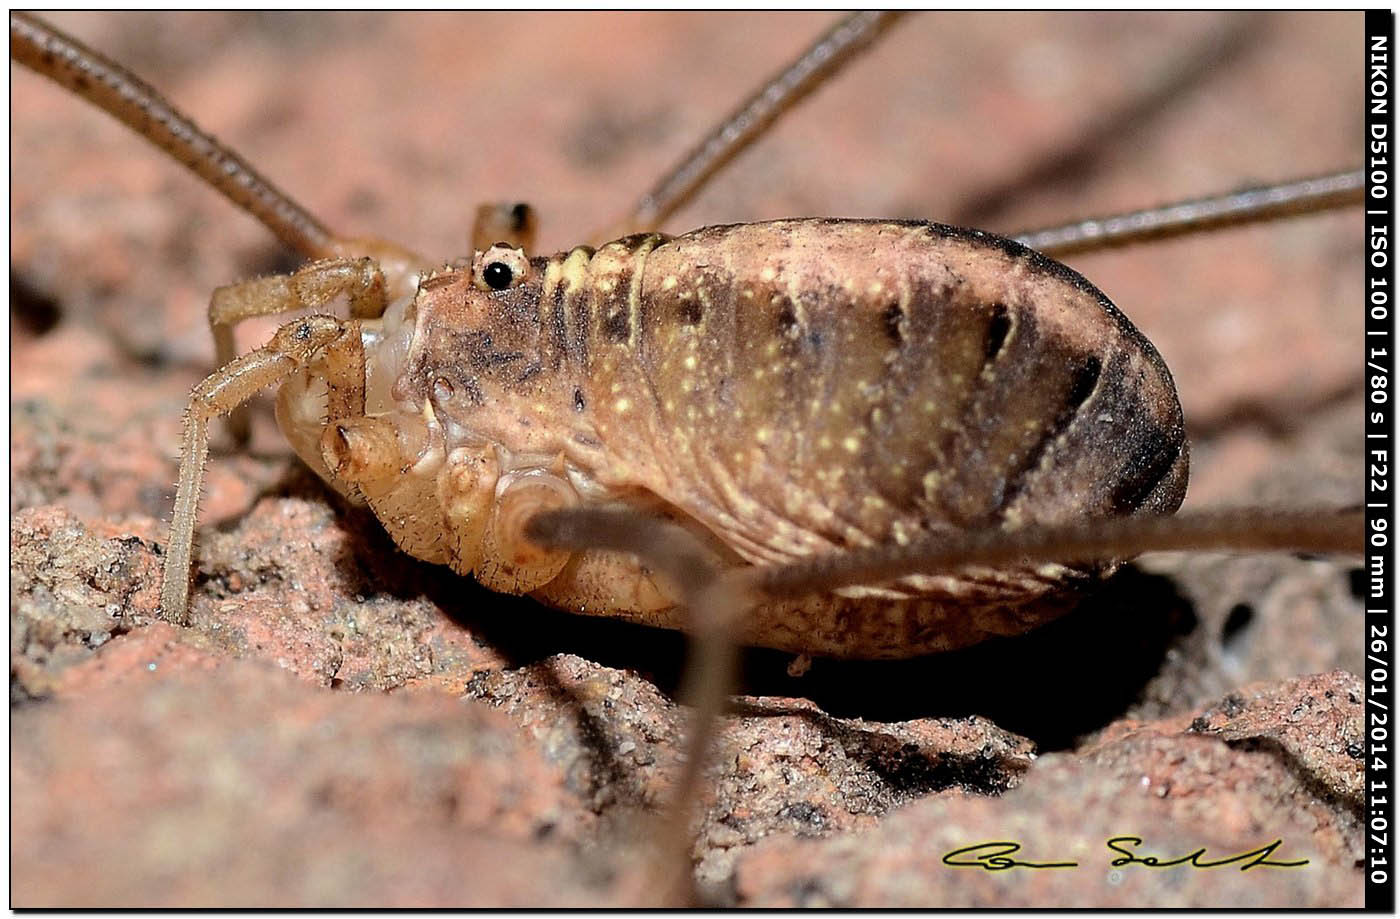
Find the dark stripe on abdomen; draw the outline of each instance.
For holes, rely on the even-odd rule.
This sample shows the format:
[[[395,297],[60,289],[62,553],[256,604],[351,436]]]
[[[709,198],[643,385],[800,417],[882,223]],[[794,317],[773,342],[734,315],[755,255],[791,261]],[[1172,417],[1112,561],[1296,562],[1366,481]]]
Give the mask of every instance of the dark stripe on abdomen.
[[[1158,428],[1146,433],[1137,448],[1115,477],[1116,481],[1109,495],[1109,504],[1114,513],[1125,514],[1140,508],[1156,488],[1171,471],[1181,454],[1184,439],[1180,432],[1168,432]]]
[[[1053,448],[1076,418],[1099,386],[1103,365],[1097,356],[1089,355],[1072,372],[1070,387],[1062,407],[1051,422],[1044,428],[1040,438],[1026,453],[1016,469],[1008,474],[1004,491],[995,513],[1000,514],[1020,495],[1030,474],[1039,467],[1046,453]],[[1120,366],[1118,373],[1119,378],[1122,373]]]

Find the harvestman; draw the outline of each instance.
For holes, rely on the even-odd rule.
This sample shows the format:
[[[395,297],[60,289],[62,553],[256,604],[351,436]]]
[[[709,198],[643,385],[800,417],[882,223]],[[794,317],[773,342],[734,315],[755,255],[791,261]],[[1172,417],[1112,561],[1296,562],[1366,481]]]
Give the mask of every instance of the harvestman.
[[[164,616],[185,624],[199,489],[212,418],[227,414],[236,436],[248,431],[239,408],[262,388],[279,384],[278,420],[302,459],[347,498],[369,504],[402,549],[508,592],[531,594],[563,608],[688,629],[693,635],[691,750],[663,847],[676,885],[684,873],[687,815],[714,726],[733,678],[735,639],[802,652],[878,658],[927,653],[1029,628],[1062,610],[1058,595],[1139,552],[1167,549],[1360,551],[1360,512],[1232,510],[1171,516],[1184,496],[1188,455],[1176,389],[1154,348],[1094,286],[1046,256],[1359,203],[1362,176],[1349,172],[1050,229],[1015,240],[923,222],[799,220],[709,228],[672,238],[655,229],[775,119],[880,36],[894,16],[862,12],[846,18],[746,102],[633,207],[598,247],[530,258],[534,217],[524,205],[483,206],[473,233],[475,258],[440,268],[390,242],[337,236],[126,71],[34,18],[11,14],[12,56],[113,114],[199,175],[312,262],[292,274],[234,284],[214,292],[209,315],[221,367],[192,394],[162,596]],[[244,318],[324,307],[344,295],[351,318],[316,315],[286,323],[263,348],[237,356],[231,331]]]

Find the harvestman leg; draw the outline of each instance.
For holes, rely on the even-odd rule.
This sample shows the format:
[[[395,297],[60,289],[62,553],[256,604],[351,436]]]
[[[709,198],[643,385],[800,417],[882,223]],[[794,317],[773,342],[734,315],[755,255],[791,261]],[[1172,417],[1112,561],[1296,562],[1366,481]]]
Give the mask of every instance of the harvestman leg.
[[[686,203],[738,154],[765,133],[781,115],[790,110],[877,41],[903,14],[894,12],[864,11],[848,15],[819,37],[793,61],[766,82],[712,130],[631,207],[625,216],[593,237],[596,243],[635,233],[655,231],[665,219]]]
[[[611,229],[595,236],[598,241],[658,229],[664,220],[694,197],[713,177],[784,115],[886,34],[902,14],[867,10],[846,16],[727,116],[663,175]],[[1238,191],[1099,218],[1090,218],[1013,236],[1016,241],[1055,257],[1321,211],[1363,203],[1364,177],[1361,169]]]
[[[996,566],[1130,556],[1149,551],[1188,550],[1362,553],[1365,524],[1361,510],[1293,512],[1224,511],[1183,513],[1174,517],[1135,517],[1100,520],[1066,527],[1029,527],[1010,533],[995,530],[820,556],[787,565],[721,568],[696,537],[682,528],[626,508],[578,508],[539,513],[527,524],[526,535],[546,548],[574,550],[601,549],[631,553],[671,582],[688,610],[692,645],[682,696],[692,708],[684,772],[672,792],[658,852],[671,903],[689,897],[691,821],[705,763],[737,671],[736,624],[759,601],[792,598],[842,587],[880,583],[908,575],[947,572],[969,565]]]
[[[659,840],[653,853],[661,885],[662,905],[694,903],[690,825],[709,749],[737,671],[737,645],[733,637],[735,624],[753,603],[744,586],[731,578],[718,559],[698,538],[683,528],[627,508],[573,508],[538,513],[527,522],[523,535],[546,548],[567,550],[600,549],[633,553],[670,582],[678,591],[687,610],[689,625],[689,654],[681,696],[693,708],[682,775],[671,793]]]
[[[635,552],[674,582],[692,615],[696,643],[686,696],[696,706],[690,756],[675,799],[663,847],[670,894],[689,894],[688,818],[709,741],[733,677],[733,623],[753,602],[967,565],[1114,556],[1158,549],[1214,548],[1358,551],[1362,532],[1360,511],[1297,514],[1230,512],[1102,521],[1075,527],[964,535],[957,540],[875,549],[772,567],[719,570],[695,538],[675,527],[631,511],[574,509],[535,515],[525,528],[543,546],[568,549],[603,548]],[[275,289],[289,278],[272,279],[258,294],[218,291],[209,315],[221,356],[231,355],[231,326],[245,318],[308,306],[325,291],[346,292],[351,254],[371,252],[396,282],[409,278],[423,260],[387,242],[341,238],[190,121],[135,75],[31,16],[11,13],[11,57],[113,115],[190,169],[304,257],[333,260],[309,266],[289,296]],[[207,447],[208,419],[232,412],[255,393],[319,359],[328,364],[334,388],[346,393],[363,386],[363,355],[336,344],[358,336],[358,322],[315,316],[283,326],[268,345],[234,360],[196,387],[187,415],[180,483],[161,599],[168,618],[183,623],[197,498]],[[881,36],[896,16],[866,11],[846,17],[730,115],[641,199],[608,237],[656,227],[783,114]],[[1053,228],[1018,239],[1049,254],[1064,254],[1356,203],[1361,199],[1360,173],[1344,173]],[[526,247],[533,238],[533,215],[515,208],[489,205],[478,213],[474,243],[493,235]],[[384,306],[356,305],[352,295],[352,314],[377,316]]]
[[[328,258],[339,254],[336,244],[338,238],[311,214],[261,176],[244,159],[198,127],[139,77],[74,39],[27,13],[10,13],[11,58],[50,79],[108,113],[185,166],[240,208],[262,222],[277,238],[306,258]]]
[[[216,367],[226,367],[238,356],[233,329],[240,321],[260,316],[273,315],[322,306],[341,294],[348,296],[351,318],[379,318],[387,306],[387,289],[383,272],[372,258],[330,258],[312,263],[292,274],[268,276],[217,288],[212,294],[208,312],[209,323],[216,350]],[[246,403],[229,410],[226,420],[230,431],[238,444],[247,444],[250,431]]]
[[[341,237],[257,172],[245,159],[204,131],[135,74],[37,18],[18,12],[10,14],[11,57],[107,112],[186,167],[244,211],[262,222],[280,241],[305,257],[321,260],[290,276],[278,276],[217,288],[210,301],[209,320],[219,367],[227,367],[237,354],[232,328],[244,319],[323,305],[339,293],[349,293],[352,318],[373,318],[381,315],[390,296],[409,292],[409,286],[426,262],[419,256],[389,241]],[[242,400],[228,412],[228,427],[238,444],[246,443],[250,428]],[[176,514],[177,530],[183,519]]]
[[[1168,238],[1175,236],[1244,225],[1362,204],[1365,181],[1363,171],[1355,170],[1201,198],[1099,218],[1091,218],[1015,235],[1014,240],[1054,258]]]
[[[385,307],[385,276],[372,259],[333,259],[315,262],[291,274],[262,278],[217,289],[209,311],[216,339],[232,347],[231,324],[242,318],[320,307],[343,294],[349,298],[354,318],[346,322],[329,316],[314,316],[282,326],[267,345],[240,357],[232,357],[194,390],[186,414],[178,485],[170,540],[163,573],[162,609],[167,620],[182,625],[188,622],[188,587],[200,483],[208,450],[208,423],[214,417],[231,414],[260,391],[278,383],[320,358],[325,363],[330,420],[363,414],[364,356],[360,341],[360,317],[381,316]]]
[[[345,321],[329,316],[311,316],[282,326],[267,345],[237,358],[196,386],[185,414],[180,470],[170,538],[164,565],[161,604],[164,618],[177,625],[188,625],[188,593],[196,515],[201,482],[208,451],[208,425],[211,419],[230,412],[264,389],[282,382],[333,348],[337,341],[348,337],[359,338],[359,321]],[[357,370],[344,359],[327,368],[327,376],[333,385],[342,381],[350,388],[363,386],[363,355],[360,351]]]
[[[1155,550],[1188,549],[1362,552],[1363,519],[1360,510],[1291,513],[1237,510],[1100,521],[1064,528],[1029,528],[1013,533],[968,533],[953,541],[926,542],[816,558],[784,566],[736,569],[721,573],[697,564],[689,571],[677,571],[689,555],[675,548],[694,538],[672,526],[627,509],[576,509],[537,515],[526,532],[544,546],[575,549],[599,548],[631,552],[672,580],[691,614],[694,648],[685,697],[694,708],[685,774],[674,792],[662,856],[672,860],[672,875],[688,865],[688,824],[703,762],[734,675],[733,624],[753,603],[961,567],[1117,557]],[[846,17],[728,116],[639,199],[627,215],[604,236],[654,230],[780,116],[881,36],[896,17],[866,12]],[[1055,257],[1361,204],[1365,177],[1357,170],[1203,198],[1107,217],[1086,219],[1017,236],[1016,241]]]
[[[52,26],[27,13],[10,12],[11,59],[48,78],[117,119],[187,169],[239,208],[261,222],[278,240],[308,260],[367,255],[374,258],[389,277],[391,291],[401,274],[422,267],[424,259],[387,240],[349,238],[334,232],[292,198],[258,173],[244,158],[206,132],[135,74]]]
[[[333,401],[353,406],[353,394],[363,389],[363,354],[358,350],[359,323],[316,315],[281,327],[267,345],[240,357],[233,357],[232,327],[241,319],[321,306],[343,293],[348,295],[354,317],[379,316],[387,300],[385,276],[375,259],[346,258],[352,252],[379,254],[396,281],[408,278],[420,259],[392,243],[341,237],[261,176],[241,156],[216,141],[136,75],[38,19],[23,13],[10,13],[11,58],[50,78],[117,118],[265,225],[282,242],[306,257],[320,259],[291,275],[260,279],[216,290],[208,315],[222,367],[195,388],[186,413],[178,487],[162,583],[162,610],[168,621],[187,625],[189,580],[197,504],[208,447],[208,422],[215,417],[231,413],[262,389],[281,382],[319,357],[326,359]],[[333,348],[337,341],[353,339],[350,347]]]

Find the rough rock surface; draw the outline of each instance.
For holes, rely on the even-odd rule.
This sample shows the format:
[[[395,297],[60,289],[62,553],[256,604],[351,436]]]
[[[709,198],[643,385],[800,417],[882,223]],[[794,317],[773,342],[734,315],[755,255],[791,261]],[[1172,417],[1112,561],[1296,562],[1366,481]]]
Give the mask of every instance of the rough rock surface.
[[[1360,681],[1351,674],[1336,672],[1277,684],[1256,684],[1195,718],[1185,732],[1168,722],[1115,725],[1116,739],[1099,743],[1077,755],[1044,756],[1020,786],[1000,798],[968,797],[922,800],[893,815],[871,832],[815,842],[760,844],[738,862],[738,901],[753,906],[1038,906],[1180,906],[1291,907],[1363,905],[1354,865],[1362,856],[1362,778],[1361,745]],[[1148,857],[1170,862],[1203,849],[1193,865],[1147,866]],[[1067,867],[998,867],[997,857]],[[1302,758],[1287,739],[1309,736]],[[1018,843],[1021,849],[983,845],[994,841]],[[1231,863],[1208,866],[1245,853],[1253,853]]]
[[[203,501],[192,627],[179,630],[153,620],[184,398],[212,361],[203,310],[213,286],[295,264],[258,227],[117,128],[29,74],[15,71],[12,95],[11,645],[13,905],[533,905],[648,901],[648,875],[628,856],[677,771],[684,717],[673,701],[685,651],[680,638],[504,599],[396,552],[373,520],[341,503],[293,460],[263,406],[249,451],[233,451],[218,432]],[[795,680],[783,655],[753,652],[710,768],[694,854],[703,895],[717,904],[1356,905],[1360,898],[1359,757],[1360,575],[1348,561],[1165,555],[1129,567],[1080,610],[1030,636],[894,665],[823,661]],[[383,234],[445,257],[459,254],[477,201],[527,197],[543,214],[541,248],[569,246],[611,218],[710,123],[832,17],[574,16],[181,16],[177,21],[90,12],[63,17],[83,38],[133,66],[337,228]],[[1010,230],[1354,165],[1359,14],[1111,16],[914,16],[839,84],[822,90],[667,227],[806,214],[927,217]],[[1356,353],[1361,241],[1354,214],[1337,214],[1074,260],[1157,343],[1180,385],[1193,443],[1191,503],[1356,503],[1362,447]],[[1133,833],[1154,853],[1240,853],[1281,838],[1277,859],[1309,858],[1302,868],[1111,868],[1105,839]],[[939,861],[950,848],[996,838],[1021,842],[1025,859],[1077,859],[1078,870],[952,868]]]
[[[479,705],[463,704],[444,694],[352,695],[315,689],[262,662],[229,661],[195,649],[170,627],[159,623],[115,640],[91,661],[68,670],[49,701],[20,707],[11,720],[17,738],[11,769],[14,901],[32,906],[521,905],[583,905],[607,896],[606,873],[589,879],[583,862],[564,842],[578,843],[589,822],[552,767],[507,719]],[[553,880],[542,888],[531,881],[541,875]]]

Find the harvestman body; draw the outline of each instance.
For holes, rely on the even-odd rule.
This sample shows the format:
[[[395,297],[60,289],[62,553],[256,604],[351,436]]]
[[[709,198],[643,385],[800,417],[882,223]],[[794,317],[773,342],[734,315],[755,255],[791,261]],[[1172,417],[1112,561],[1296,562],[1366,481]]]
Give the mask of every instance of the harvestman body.
[[[1154,349],[1095,288],[1062,266],[1005,239],[933,224],[863,221],[796,220],[705,229],[674,238],[644,234],[531,262],[506,246],[482,252],[473,268],[428,275],[415,298],[359,325],[364,355],[349,370],[363,377],[366,397],[327,425],[325,378],[341,391],[355,387],[329,363],[300,372],[281,392],[278,417],[298,453],[334,487],[367,500],[403,549],[505,591],[526,592],[563,608],[678,628],[686,625],[674,592],[633,558],[592,551],[531,552],[518,532],[533,511],[619,501],[683,525],[723,564],[775,564],[821,553],[979,527],[1072,522],[1088,516],[1176,510],[1184,494],[1187,464],[1181,411],[1167,371]],[[1097,568],[1045,566],[905,578],[894,584],[762,604],[742,621],[745,641],[800,652],[862,657],[908,656],[1023,631],[1058,608],[1044,601]]]
[[[777,80],[789,94],[777,105],[761,92],[724,127],[743,120],[750,131],[717,151],[709,142],[637,205],[620,240],[542,258],[528,258],[529,221],[521,210],[483,213],[473,260],[438,270],[392,244],[336,237],[125,71],[34,19],[11,16],[12,55],[112,112],[196,171],[315,262],[292,274],[220,288],[209,309],[222,368],[194,390],[189,413],[161,605],[173,622],[186,620],[196,507],[210,421],[278,383],[278,420],[297,453],[335,489],[370,506],[404,551],[472,575],[496,590],[530,594],[559,607],[698,632],[702,662],[694,750],[678,792],[685,807],[728,680],[730,633],[747,642],[806,653],[861,657],[905,657],[1024,631],[1064,610],[1078,587],[1140,550],[1183,547],[1358,549],[1360,514],[1229,514],[1170,519],[1185,494],[1188,460],[1181,410],[1169,373],[1155,349],[1099,291],[1072,270],[1010,239],[930,223],[812,219],[713,227],[670,238],[650,230],[794,100],[872,40],[888,20],[861,13],[843,22]],[[1242,205],[1234,195],[1200,202],[1196,215],[1085,234],[1111,242],[1354,202],[1360,184],[1354,173],[1274,188]],[[348,296],[351,319],[317,315],[285,324],[267,346],[235,358],[230,330],[241,319],[327,305]],[[826,65],[783,82],[813,54]],[[1063,252],[1085,241],[1052,241]]]

